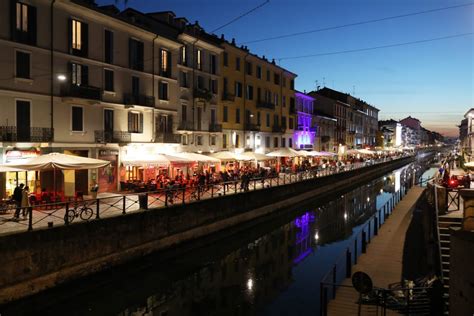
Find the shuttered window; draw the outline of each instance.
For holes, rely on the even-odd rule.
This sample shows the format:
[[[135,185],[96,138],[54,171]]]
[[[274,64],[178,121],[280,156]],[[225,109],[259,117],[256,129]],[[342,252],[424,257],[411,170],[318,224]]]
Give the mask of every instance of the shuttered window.
[[[128,131],[131,133],[143,133],[143,113],[132,112],[128,112]]]
[[[74,19],[70,19],[69,24],[69,42],[70,52],[74,55],[84,57],[88,57],[88,24]]]
[[[26,44],[32,45],[36,45],[37,27],[37,12],[36,7],[31,6],[21,2],[15,1],[10,1],[11,5],[10,15],[11,23],[11,36],[13,40]]]

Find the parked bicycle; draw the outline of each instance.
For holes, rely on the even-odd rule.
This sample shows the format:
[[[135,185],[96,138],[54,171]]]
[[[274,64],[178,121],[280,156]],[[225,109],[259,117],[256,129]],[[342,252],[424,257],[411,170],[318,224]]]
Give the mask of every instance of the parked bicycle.
[[[81,205],[77,203],[75,203],[73,208],[69,209],[66,210],[65,218],[64,219],[66,223],[72,223],[75,218],[79,217],[83,220],[87,221],[91,218],[93,214],[93,210],[85,203]]]

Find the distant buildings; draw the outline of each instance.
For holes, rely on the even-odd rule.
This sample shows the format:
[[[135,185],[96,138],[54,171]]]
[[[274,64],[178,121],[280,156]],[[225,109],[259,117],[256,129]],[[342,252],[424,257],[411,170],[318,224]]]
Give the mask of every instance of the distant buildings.
[[[474,108],[471,108],[465,113],[464,118],[461,122],[459,127],[460,131],[460,138],[459,136],[461,148],[464,154],[468,156],[469,160],[471,160],[474,153],[474,129],[473,125],[474,115]]]

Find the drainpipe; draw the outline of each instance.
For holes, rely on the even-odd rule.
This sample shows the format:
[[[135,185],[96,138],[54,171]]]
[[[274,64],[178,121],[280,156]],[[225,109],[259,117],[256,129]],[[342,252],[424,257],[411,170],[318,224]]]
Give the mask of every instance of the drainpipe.
[[[192,117],[193,129],[192,136],[193,144],[195,147],[195,131],[194,133],[195,125],[195,97],[194,93],[195,87],[195,70],[197,63],[195,45],[199,40],[199,39],[196,35],[196,39],[193,41],[192,46],[192,50],[193,54],[192,59],[193,64],[192,71],[192,85],[191,89],[192,101]]]
[[[244,57],[243,64],[243,73],[244,71],[243,80],[243,111],[242,115],[244,118],[243,131],[243,135],[244,149],[245,151],[246,145],[246,126],[247,122],[246,103],[246,96],[247,98],[246,91],[247,93],[246,86],[246,76],[247,68],[246,60],[249,55],[248,51]],[[249,116],[249,122],[251,118]]]
[[[155,94],[155,42],[159,35],[155,35],[155,37],[152,42],[152,94],[154,102],[154,106],[152,110],[152,120],[151,118],[152,124],[152,142],[156,142],[156,131],[155,110],[156,103]]]
[[[53,14],[54,6],[56,0],[52,0],[50,7],[50,40],[51,38],[50,47],[50,64],[51,70],[50,93],[50,126],[51,130],[50,145],[50,149],[52,149],[52,145],[54,138],[54,78],[54,47],[53,42],[54,18]]]

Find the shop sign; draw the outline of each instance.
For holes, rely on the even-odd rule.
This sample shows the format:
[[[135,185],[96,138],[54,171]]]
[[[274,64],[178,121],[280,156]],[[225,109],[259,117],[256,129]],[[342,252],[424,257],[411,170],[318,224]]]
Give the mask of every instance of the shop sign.
[[[119,154],[118,150],[100,150],[99,152],[99,156],[106,156],[119,155]]]
[[[40,155],[40,151],[34,148],[30,149],[24,150],[17,149],[9,150],[7,150],[5,155],[6,157],[6,162],[13,162],[19,160],[31,158],[36,157]]]

